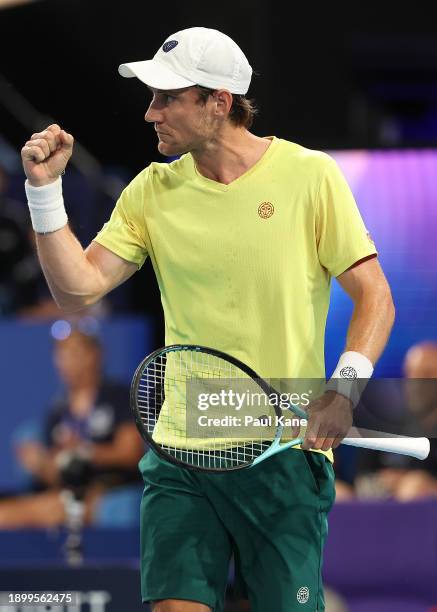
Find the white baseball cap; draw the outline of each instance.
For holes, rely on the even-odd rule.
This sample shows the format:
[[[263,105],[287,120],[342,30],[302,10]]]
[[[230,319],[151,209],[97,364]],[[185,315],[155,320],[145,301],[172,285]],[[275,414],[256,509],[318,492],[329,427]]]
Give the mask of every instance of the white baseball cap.
[[[162,90],[170,90],[199,85],[213,89],[226,89],[235,94],[244,94],[248,91],[252,74],[252,69],[240,47],[228,36],[217,30],[200,27],[194,27],[175,33],[168,37],[162,46],[151,60],[121,64],[118,69],[119,73],[124,77],[136,77],[151,87]]]

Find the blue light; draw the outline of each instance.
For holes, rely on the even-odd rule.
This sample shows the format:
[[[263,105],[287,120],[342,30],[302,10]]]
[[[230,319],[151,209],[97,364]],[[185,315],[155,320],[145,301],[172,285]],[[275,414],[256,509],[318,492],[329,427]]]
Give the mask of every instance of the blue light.
[[[70,336],[72,329],[71,325],[68,321],[62,320],[56,320],[51,327],[51,333],[52,337],[56,340],[64,340]]]

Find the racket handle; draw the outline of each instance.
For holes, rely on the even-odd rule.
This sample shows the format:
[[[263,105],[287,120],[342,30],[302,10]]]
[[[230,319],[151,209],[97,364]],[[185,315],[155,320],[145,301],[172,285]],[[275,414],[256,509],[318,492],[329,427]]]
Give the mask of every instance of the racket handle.
[[[428,457],[430,450],[430,442],[428,438],[422,437],[408,437],[392,434],[352,427],[349,431],[347,437],[343,439],[341,443],[346,445],[363,448],[406,455],[422,460]],[[300,407],[290,404],[289,409],[301,418],[307,418],[307,415]]]
[[[351,428],[347,437],[342,440],[342,444],[357,447],[406,455],[422,460],[428,457],[430,450],[430,442],[428,438],[422,437],[407,437],[389,434],[361,429]],[[381,437],[374,437],[379,433]],[[373,435],[373,437],[366,437],[366,435]]]

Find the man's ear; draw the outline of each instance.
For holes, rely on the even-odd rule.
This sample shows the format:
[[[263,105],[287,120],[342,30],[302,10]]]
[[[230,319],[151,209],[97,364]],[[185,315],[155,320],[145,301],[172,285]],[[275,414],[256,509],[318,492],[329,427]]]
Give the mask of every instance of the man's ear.
[[[216,114],[221,116],[225,115],[226,116],[228,115],[232,106],[233,98],[232,93],[224,88],[220,90],[216,90],[213,94],[214,101],[216,104]]]

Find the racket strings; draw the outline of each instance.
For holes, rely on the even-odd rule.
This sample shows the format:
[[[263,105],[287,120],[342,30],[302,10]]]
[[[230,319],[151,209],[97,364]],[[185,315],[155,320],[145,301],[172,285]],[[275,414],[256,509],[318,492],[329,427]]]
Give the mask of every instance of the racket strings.
[[[188,393],[188,385],[195,383],[197,390],[204,382],[205,388],[210,390],[209,381],[225,381],[225,386],[229,387],[229,381],[252,380],[245,372],[230,362],[215,355],[192,349],[180,350],[160,354],[145,366],[139,377],[137,388],[137,408],[143,426],[149,436],[168,454],[185,464],[210,470],[231,468],[250,464],[272,444],[272,431],[264,432],[260,427],[255,439],[240,439],[241,432],[236,432],[230,428],[226,436],[223,432],[223,428],[212,426],[189,430],[188,423],[193,424],[199,413]]]

